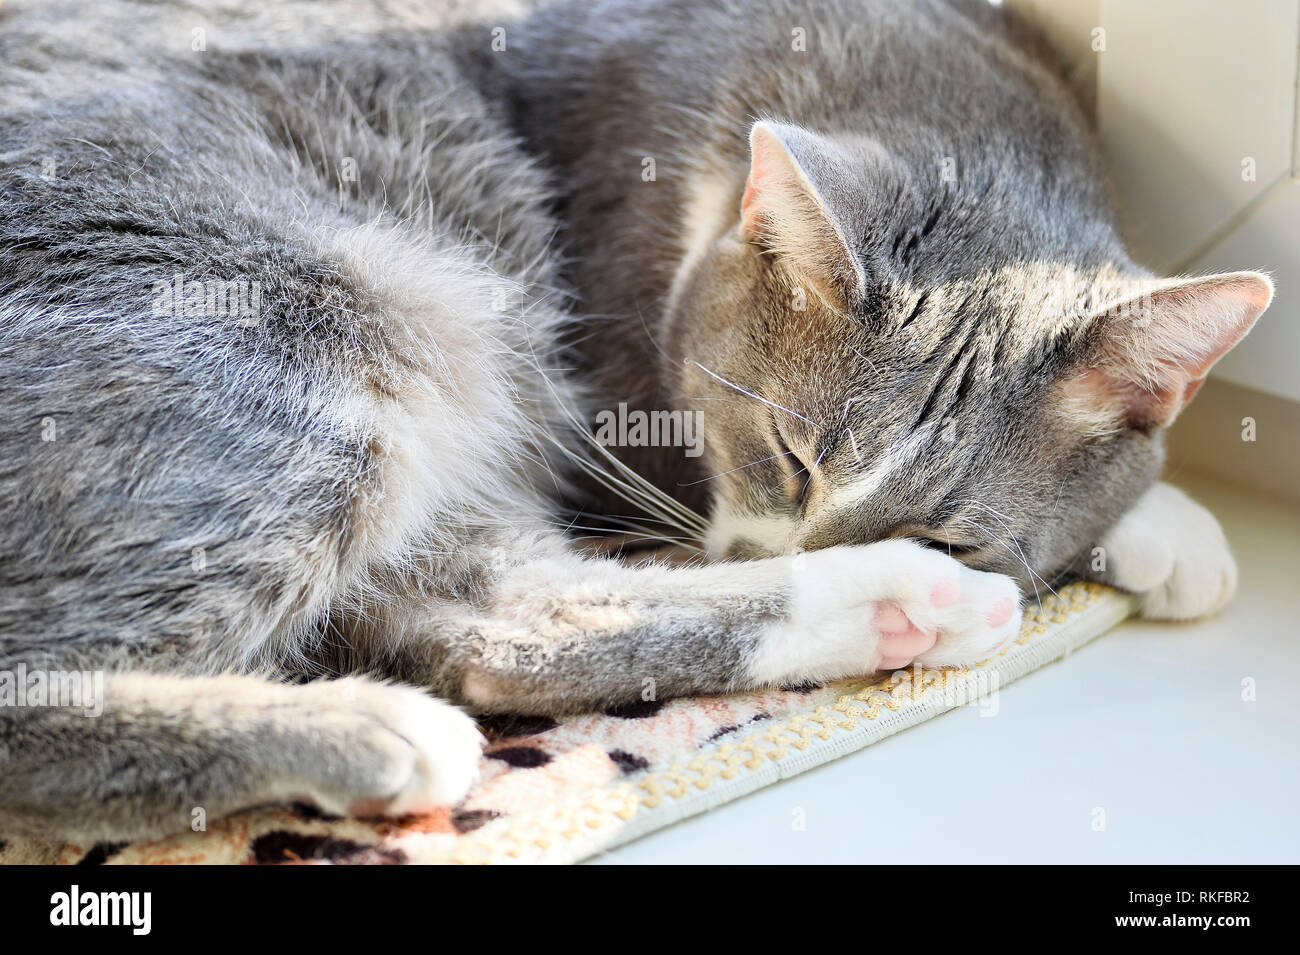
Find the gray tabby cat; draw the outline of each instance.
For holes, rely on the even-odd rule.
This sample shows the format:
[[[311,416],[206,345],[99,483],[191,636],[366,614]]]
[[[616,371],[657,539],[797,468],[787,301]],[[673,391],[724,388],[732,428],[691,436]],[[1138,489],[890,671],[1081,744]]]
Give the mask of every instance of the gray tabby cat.
[[[493,59],[486,25],[438,32],[428,10],[342,7],[314,4],[177,3],[10,2],[0,16],[0,833],[117,840],[153,836],[252,805],[304,799],[329,812],[402,814],[457,800],[474,779],[481,740],[469,716],[436,696],[483,711],[565,712],[658,697],[839,677],[911,661],[945,666],[981,660],[1017,630],[1018,586],[908,538],[969,542],[968,564],[1053,579],[1142,493],[1156,473],[1159,431],[1212,362],[1264,307],[1268,284],[1250,274],[1160,288],[1143,331],[1077,312],[1030,313],[1030,296],[1065,275],[1088,286],[1142,279],[1114,238],[1085,131],[1053,78],[1008,38],[940,7],[830,4],[800,18],[835,54],[797,62],[783,54],[788,18],[758,5],[568,11],[530,24],[527,50]],[[577,552],[561,520],[576,474],[593,472],[660,515],[698,527],[685,505],[583,446],[580,425],[617,401],[706,411],[708,467],[723,471],[769,455],[750,479],[720,479],[706,543],[711,554],[766,557],[698,566],[627,565]],[[587,374],[566,373],[564,297],[547,179],[516,144],[497,97],[507,97],[566,185],[581,287],[616,355],[586,349]],[[663,158],[658,183],[612,179],[644,144]],[[972,499],[1016,523],[977,539],[985,514],[942,509]],[[936,191],[927,163],[955,155],[960,175]],[[669,493],[680,460],[638,462]],[[94,707],[75,693],[80,672],[106,675]],[[659,364],[630,321],[638,308],[666,358]],[[976,136],[946,117],[986,115]],[[622,58],[627,75],[606,75],[599,63]]]
[[[1144,594],[1143,608],[1151,617],[1190,618],[1218,610],[1235,588],[1235,566],[1215,519],[1175,489],[1154,482],[1163,462],[1163,431],[1192,397],[1213,364],[1246,334],[1273,296],[1269,278],[1252,271],[1192,279],[1157,279],[1130,259],[1117,232],[1093,132],[1040,37],[1008,12],[979,0],[768,0],[603,0],[545,5],[516,31],[512,54],[498,59],[516,124],[556,172],[581,307],[607,319],[582,342],[590,381],[635,409],[698,409],[705,428],[702,457],[639,446],[623,451],[632,468],[709,517],[704,543],[710,557],[759,557],[904,536],[925,541],[971,566],[1012,576],[1033,594],[1068,576],[1092,576]]]

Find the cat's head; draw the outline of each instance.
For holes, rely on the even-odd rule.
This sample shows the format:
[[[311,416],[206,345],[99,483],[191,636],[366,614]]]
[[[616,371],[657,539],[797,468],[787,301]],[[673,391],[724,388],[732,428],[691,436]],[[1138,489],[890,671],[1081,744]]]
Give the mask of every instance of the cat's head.
[[[925,540],[976,567],[1012,574],[1027,590],[1068,570],[1159,474],[1163,431],[1196,392],[1211,366],[1244,335],[1272,298],[1268,278],[1247,272],[1195,279],[1155,280],[1124,254],[1098,184],[1036,181],[976,170],[947,183],[940,168],[918,171],[866,138],[830,137],[767,121],[752,129],[749,175],[731,226],[684,264],[671,296],[669,323],[681,370],[679,401],[702,414],[707,478],[714,494],[707,545],[711,555],[753,557],[903,536]]]

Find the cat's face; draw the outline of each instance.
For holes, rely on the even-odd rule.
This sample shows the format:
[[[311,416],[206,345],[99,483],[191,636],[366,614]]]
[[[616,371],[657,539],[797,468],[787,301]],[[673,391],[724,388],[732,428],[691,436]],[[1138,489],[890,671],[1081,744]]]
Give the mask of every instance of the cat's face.
[[[1219,356],[1243,335],[1272,295],[1267,279],[1251,273],[1179,282],[1149,282],[1120,254],[1115,262],[1094,250],[1095,236],[1080,236],[1082,255],[1033,257],[993,238],[980,242],[979,225],[955,195],[911,231],[897,220],[900,205],[874,211],[845,187],[854,180],[800,130],[760,123],[753,136],[754,162],[736,224],[694,261],[672,296],[670,323],[681,366],[680,401],[701,413],[707,478],[714,496],[707,547],[713,557],[755,557],[898,537],[920,538],[976,567],[1013,575],[1030,594],[1070,569],[1157,476],[1162,461],[1161,434]],[[932,234],[956,221],[967,236],[942,246]],[[990,227],[1015,228],[1013,207],[987,216]],[[838,194],[813,184],[833,178]]]

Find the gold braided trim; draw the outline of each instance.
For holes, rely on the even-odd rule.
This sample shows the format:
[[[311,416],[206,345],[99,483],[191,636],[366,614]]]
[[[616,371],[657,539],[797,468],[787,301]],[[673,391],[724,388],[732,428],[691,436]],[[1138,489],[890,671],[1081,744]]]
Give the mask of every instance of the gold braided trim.
[[[732,780],[745,772],[759,770],[790,755],[790,750],[805,751],[817,740],[830,740],[839,732],[850,732],[886,713],[923,701],[928,694],[958,689],[961,679],[1040,636],[1102,600],[1112,590],[1101,584],[1077,581],[1042,599],[1041,604],[1025,610],[1020,635],[998,654],[971,667],[939,670],[914,668],[875,678],[840,696],[834,704],[825,704],[776,722],[733,743],[717,745],[687,761],[645,775],[637,781],[596,788],[572,799],[494,823],[461,837],[446,861],[471,864],[538,859],[559,845],[591,838],[608,825],[630,822],[641,810],[653,810],[665,804],[665,796],[677,801],[710,788],[717,779]]]

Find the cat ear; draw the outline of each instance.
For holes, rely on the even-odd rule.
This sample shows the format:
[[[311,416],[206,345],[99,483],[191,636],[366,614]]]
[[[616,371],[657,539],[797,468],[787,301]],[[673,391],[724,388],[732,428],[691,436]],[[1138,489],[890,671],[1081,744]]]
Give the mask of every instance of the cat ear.
[[[1100,353],[1087,369],[1066,383],[1072,398],[1086,397],[1098,408],[1129,427],[1164,427],[1170,424],[1200,388],[1212,366],[1244,337],[1273,298],[1273,286],[1267,276],[1253,272],[1237,272],[1206,277],[1153,283],[1147,290],[1131,295],[1094,316],[1102,341]]]
[[[829,144],[814,134],[787,124],[760,121],[753,126],[750,133],[751,165],[742,203],[741,228],[746,239],[782,258],[815,291],[837,307],[844,308],[863,297],[866,275],[846,239],[842,225],[816,183],[832,188],[839,182],[850,181],[850,174]]]

